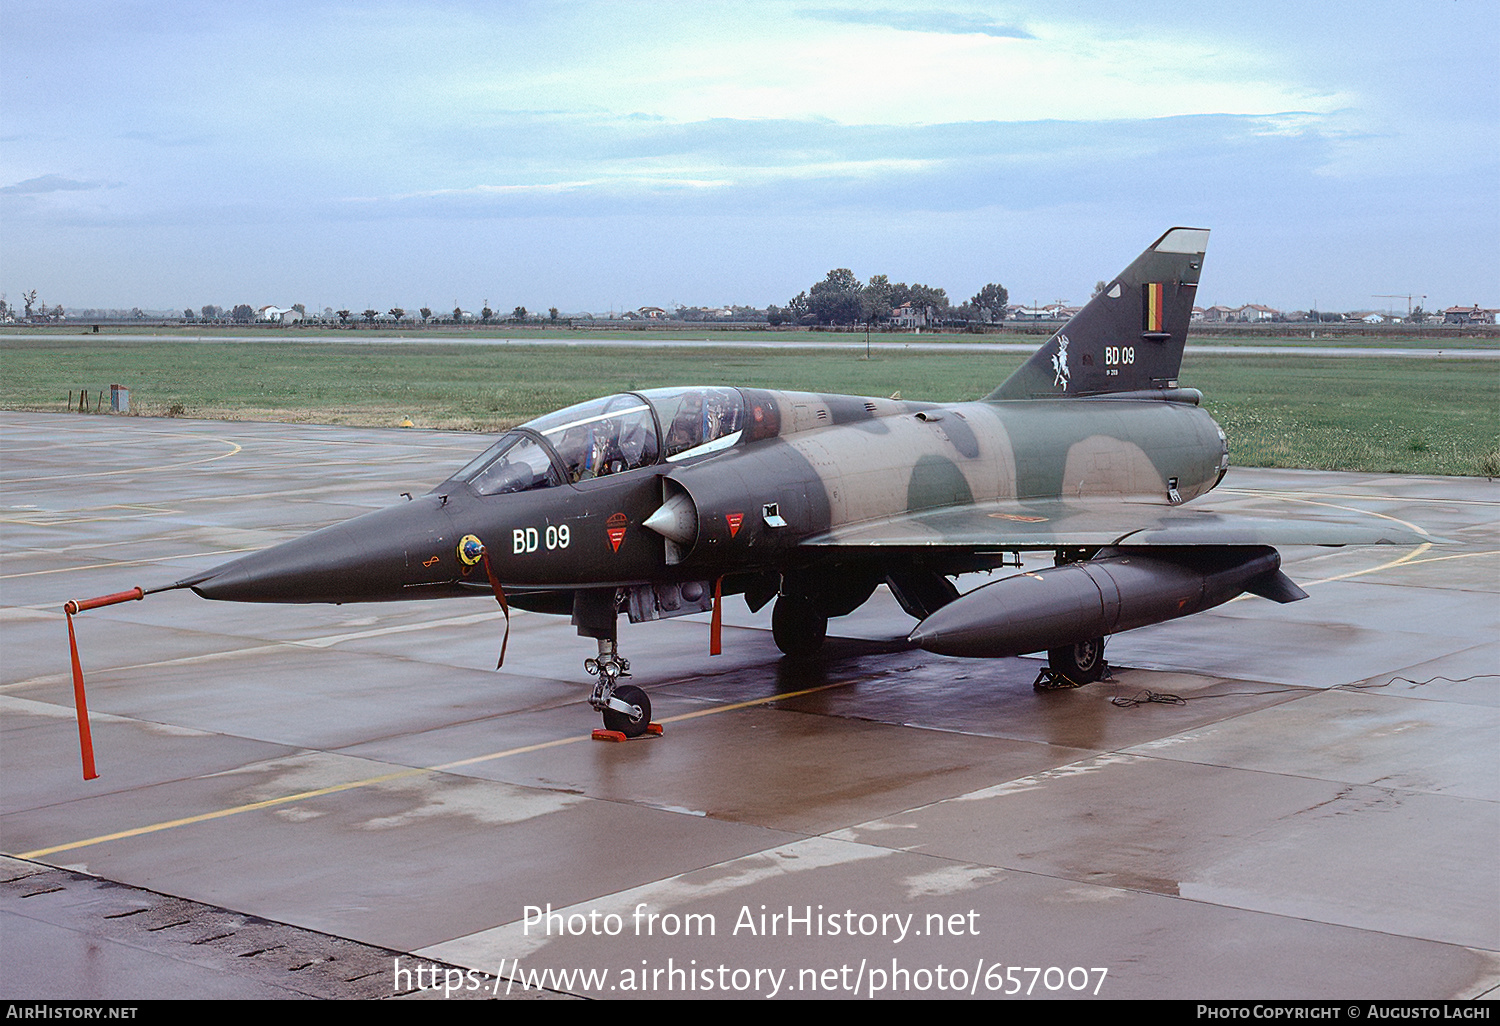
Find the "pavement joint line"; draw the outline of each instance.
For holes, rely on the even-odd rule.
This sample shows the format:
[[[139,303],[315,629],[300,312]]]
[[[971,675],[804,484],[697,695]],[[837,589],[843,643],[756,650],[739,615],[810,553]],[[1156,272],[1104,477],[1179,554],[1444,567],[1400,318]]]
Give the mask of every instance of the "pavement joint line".
[[[96,569],[109,569],[153,564],[170,560],[189,559],[256,551],[258,547],[242,547],[198,553],[192,553],[124,561],[120,561],[56,568],[47,570],[0,574],[0,580],[4,580],[61,573],[65,573]]]
[[[28,478],[5,478],[7,486],[57,480],[74,480],[106,476],[133,475],[182,469],[188,467],[202,465],[231,457],[242,451],[242,446],[228,440],[214,436],[185,436],[192,438],[204,438],[230,446],[231,451],[215,456],[183,462],[143,467],[120,468],[106,471]]]
[[[591,740],[591,735],[576,735],[504,750],[428,767],[414,767],[362,779],[143,826],[17,854],[17,858],[34,861],[54,854],[228,817],[397,780],[439,773],[509,757]],[[657,722],[673,723],[780,701],[851,684],[857,681],[845,680],[677,715]]]
[[[1493,500],[1426,497],[1373,493],[1325,493],[1312,491],[1260,489],[1222,487],[1214,490],[1213,494],[1225,493],[1273,498],[1313,496],[1333,498],[1405,503],[1425,503],[1467,505],[1500,505],[1500,501]]]

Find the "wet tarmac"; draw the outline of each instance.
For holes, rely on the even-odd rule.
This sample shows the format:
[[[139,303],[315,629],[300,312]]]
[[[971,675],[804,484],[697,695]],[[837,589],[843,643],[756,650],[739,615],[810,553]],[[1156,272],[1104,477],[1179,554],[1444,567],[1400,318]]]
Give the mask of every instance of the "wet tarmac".
[[[1285,569],[1312,597],[1284,607],[1254,597],[1110,641],[1114,679],[1077,690],[1036,692],[1037,659],[963,661],[912,650],[901,641],[912,624],[885,592],[841,621],[818,663],[800,667],[781,660],[762,614],[728,601],[723,656],[709,658],[706,617],[622,626],[621,645],[665,730],[660,739],[595,743],[582,660],[593,651],[563,618],[516,614],[504,671],[493,670],[503,621],[492,599],[296,608],[212,603],[175,591],[77,617],[100,779],[81,781],[63,601],[168,582],[430,486],[484,447],[480,437],[436,432],[0,412],[0,869],[0,996],[12,998],[290,997],[481,996],[821,997],[1396,998],[1494,998],[1500,977],[1500,484],[1468,479],[1234,469],[1208,504],[1242,508],[1276,505],[1395,518],[1449,540],[1434,546],[1284,550]]]

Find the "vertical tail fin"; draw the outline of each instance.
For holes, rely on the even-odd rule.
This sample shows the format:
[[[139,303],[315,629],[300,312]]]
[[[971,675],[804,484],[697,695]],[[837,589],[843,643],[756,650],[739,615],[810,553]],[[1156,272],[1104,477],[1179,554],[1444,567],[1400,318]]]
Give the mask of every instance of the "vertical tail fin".
[[[1165,233],[1101,291],[1020,368],[985,399],[994,400],[1093,395],[1120,392],[1175,388],[1209,233],[1208,229],[1176,227]]]

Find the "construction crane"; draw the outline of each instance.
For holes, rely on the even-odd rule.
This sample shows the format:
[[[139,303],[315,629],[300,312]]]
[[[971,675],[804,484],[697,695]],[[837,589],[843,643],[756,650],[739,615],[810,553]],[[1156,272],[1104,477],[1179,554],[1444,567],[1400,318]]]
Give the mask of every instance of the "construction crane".
[[[1371,297],[1374,298],[1406,298],[1408,302],[1408,310],[1407,319],[1410,320],[1412,309],[1412,302],[1413,298],[1418,298],[1422,300],[1425,305],[1426,295],[1404,294],[1378,294]]]

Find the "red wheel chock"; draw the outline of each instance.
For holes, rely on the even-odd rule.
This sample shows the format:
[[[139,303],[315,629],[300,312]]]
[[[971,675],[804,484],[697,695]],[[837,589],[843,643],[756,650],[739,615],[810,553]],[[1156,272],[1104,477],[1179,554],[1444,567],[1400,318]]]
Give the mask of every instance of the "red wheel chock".
[[[623,742],[651,737],[661,736],[663,732],[662,724],[653,722],[647,725],[646,732],[636,738],[629,737],[623,733],[602,728],[597,728],[592,731],[591,738],[596,741]]]

